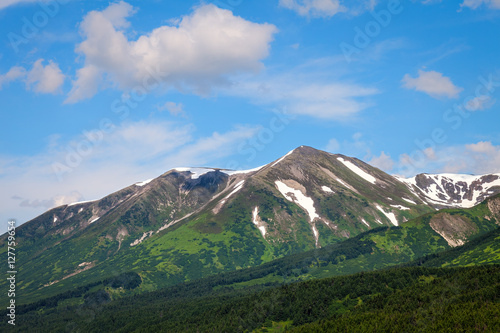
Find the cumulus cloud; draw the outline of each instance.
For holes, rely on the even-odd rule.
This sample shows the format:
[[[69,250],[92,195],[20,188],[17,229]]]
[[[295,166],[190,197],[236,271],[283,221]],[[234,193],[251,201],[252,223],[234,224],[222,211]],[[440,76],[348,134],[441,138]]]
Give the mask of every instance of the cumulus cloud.
[[[324,17],[328,18],[333,16],[338,13],[348,11],[345,7],[341,5],[339,0],[280,0],[279,5],[285,8],[295,11],[298,15],[302,16],[313,17]]]
[[[31,71],[27,73],[26,83],[28,87],[38,93],[49,93],[54,94],[60,91],[60,89],[65,80],[65,76],[62,72],[57,64],[49,60],[49,65],[43,66],[43,59],[40,59],[35,62]]]
[[[210,4],[197,7],[192,13],[179,19],[176,24],[159,27],[147,34],[139,36],[136,40],[129,40],[124,30],[130,25],[126,19],[134,13],[134,7],[123,1],[111,5],[103,11],[93,11],[87,14],[79,27],[84,40],[75,50],[85,58],[85,64],[78,72],[66,102],[73,103],[92,96],[97,92],[97,87],[105,81],[122,90],[144,85],[151,76],[158,76],[166,87],[205,95],[211,92],[214,86],[228,84],[230,75],[245,72],[256,72],[263,68],[262,60],[268,56],[271,42],[277,29],[274,25],[253,23],[235,15],[230,11],[222,9]]]
[[[392,170],[394,166],[395,162],[392,160],[391,156],[382,151],[380,155],[372,158],[368,161],[369,164],[382,170],[388,172]]]
[[[445,97],[452,98],[457,98],[463,89],[454,85],[449,77],[443,76],[443,74],[435,71],[427,71],[419,70],[418,77],[413,78],[408,73],[403,77],[402,81],[404,88],[413,89],[417,91],[423,92],[435,98]]]
[[[465,7],[472,9],[476,9],[483,5],[493,9],[500,9],[500,0],[464,0],[462,4],[460,5],[462,8]]]
[[[27,88],[38,93],[45,93],[54,94],[59,92],[65,80],[65,76],[60,69],[58,64],[50,60],[46,66],[43,65],[44,59],[38,59],[33,65],[32,69],[29,71],[22,67],[16,66],[12,67],[6,74],[0,76],[0,90],[2,86],[11,82],[21,80],[25,82]]]

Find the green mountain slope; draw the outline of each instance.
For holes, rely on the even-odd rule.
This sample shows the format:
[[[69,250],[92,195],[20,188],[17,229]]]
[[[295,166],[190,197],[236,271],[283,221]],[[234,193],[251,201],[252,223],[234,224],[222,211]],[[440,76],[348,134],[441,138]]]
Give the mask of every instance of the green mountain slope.
[[[492,264],[500,264],[500,228],[498,228],[471,240],[464,245],[442,252],[426,256],[408,264],[409,265],[420,265],[428,267],[445,267],[468,266]]]
[[[469,210],[449,210],[435,214],[435,208],[421,199],[406,185],[397,179],[356,159],[319,151],[309,147],[300,147],[282,158],[259,169],[243,172],[209,169],[174,169],[151,181],[133,185],[97,201],[58,207],[19,227],[17,231],[17,246],[19,304],[31,302],[129,272],[136,272],[142,279],[137,292],[149,291],[219,273],[258,266],[279,258],[335,244],[382,226],[399,226],[365,235],[358,240],[372,244],[368,250],[354,257],[340,253],[333,260],[317,261],[315,273],[300,273],[297,278],[306,279],[376,269],[410,261],[425,255],[435,253],[466,242],[470,238],[497,227],[498,204],[481,204]],[[274,274],[263,279],[280,280],[280,276]],[[0,281],[0,287],[5,286],[7,281]]]
[[[490,291],[498,295],[498,281],[494,280],[500,266],[494,266],[490,269],[478,267],[475,271],[428,270],[423,268],[407,268],[393,269],[389,279],[382,278],[379,286],[371,282],[363,286],[361,295],[356,292],[341,296],[327,294],[336,301],[315,312],[304,312],[303,306],[317,306],[316,302],[309,301],[304,305],[301,298],[293,299],[297,304],[290,304],[285,316],[266,317],[261,314],[256,317],[247,318],[242,312],[248,311],[246,303],[252,304],[260,311],[256,304],[271,304],[277,301],[275,296],[271,297],[254,294],[257,290],[269,289],[282,284],[347,274],[365,270],[356,277],[371,276],[366,271],[389,266],[410,260],[423,254],[435,253],[404,265],[408,266],[438,266],[482,264],[500,264],[498,253],[498,241],[500,229],[487,230],[496,227],[495,221],[498,216],[492,213],[499,200],[499,195],[470,210],[448,210],[427,215],[398,227],[383,227],[366,232],[343,242],[310,251],[295,254],[255,267],[233,271],[178,285],[163,290],[143,294],[140,284],[148,282],[135,273],[122,274],[111,278],[85,285],[82,279],[82,287],[76,288],[69,283],[65,293],[28,305],[17,307],[21,325],[41,325],[47,328],[69,323],[78,329],[93,330],[106,325],[95,318],[102,312],[119,322],[125,332],[137,329],[157,329],[167,327],[173,331],[179,330],[183,327],[208,329],[219,328],[234,323],[233,319],[227,322],[228,311],[219,309],[237,309],[228,313],[237,313],[238,322],[247,322],[242,327],[276,326],[312,324],[299,329],[320,331],[333,324],[327,320],[329,316],[342,323],[341,329],[353,329],[352,322],[368,331],[378,328],[392,318],[397,318],[395,328],[408,330],[408,320],[421,328],[430,327],[436,330],[436,323],[445,325],[447,320],[467,330],[469,321],[460,319],[475,316],[476,321],[491,328],[499,306],[486,303],[497,302],[496,298],[488,301]],[[454,216],[461,221],[471,221],[482,234],[462,246],[450,249],[448,243],[435,232],[429,223],[440,214]],[[472,291],[463,292],[464,284],[447,285],[458,280],[466,280],[477,274],[492,274],[492,280],[483,285],[478,300],[463,302],[479,295]],[[127,319],[122,311],[131,301],[137,308],[139,313],[153,313],[155,318],[146,316],[147,322],[127,311]],[[418,290],[418,295],[427,295],[418,302],[417,312],[415,302],[401,304],[400,297],[414,297],[413,290]],[[359,289],[357,278],[351,281],[345,275],[341,283],[331,282],[335,287],[354,284]],[[199,316],[215,317],[218,327],[207,321],[199,327],[193,323],[203,323]],[[469,313],[469,317],[457,316],[449,312],[457,310],[456,304]],[[304,289],[316,299],[315,280]],[[294,293],[305,293],[298,287],[304,284],[295,284],[290,287]],[[388,312],[378,310],[382,301],[390,305]],[[452,297],[439,298],[438,292],[451,293]],[[459,272],[458,276],[439,278],[450,272]],[[436,319],[436,313],[442,313],[447,319]],[[402,305],[407,307],[404,313],[397,312]],[[385,290],[376,289],[393,285],[398,286]],[[307,318],[297,317],[297,313],[308,314]],[[223,312],[213,314],[210,309],[215,308]],[[442,248],[451,250],[438,253],[434,252]],[[382,272],[376,273],[377,279],[387,273]],[[127,297],[128,293],[139,294],[132,298]],[[250,302],[255,296],[260,301]],[[74,313],[80,314],[74,319]]]
[[[400,223],[435,209],[418,199],[402,182],[358,160],[339,155],[333,155],[307,147],[299,147],[287,156],[258,170],[242,172],[206,169],[174,169],[151,181],[133,185],[96,201],[58,207],[20,226],[17,230],[20,304],[66,291],[75,286],[82,285],[125,272],[134,271],[139,273],[143,279],[142,290],[150,290],[221,272],[255,266],[281,257],[338,242],[378,226]],[[369,182],[345,166],[346,161],[377,180]],[[311,204],[306,206],[299,196],[307,198]],[[279,184],[286,185],[287,190],[280,189]],[[317,216],[312,218],[311,208]],[[3,246],[0,253],[7,250]]]

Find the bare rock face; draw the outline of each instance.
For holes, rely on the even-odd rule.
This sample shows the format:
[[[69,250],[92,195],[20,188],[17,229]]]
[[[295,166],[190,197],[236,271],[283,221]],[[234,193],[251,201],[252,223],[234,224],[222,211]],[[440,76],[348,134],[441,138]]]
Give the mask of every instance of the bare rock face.
[[[464,216],[456,215],[452,215],[448,213],[442,213],[434,216],[430,221],[430,225],[433,230],[440,235],[447,241],[450,246],[454,247],[459,246],[464,244],[469,236],[477,232],[477,226]]]
[[[496,220],[496,223],[500,225],[500,197],[496,197],[489,200],[488,201],[488,207],[492,214],[493,214],[493,218],[497,219]]]

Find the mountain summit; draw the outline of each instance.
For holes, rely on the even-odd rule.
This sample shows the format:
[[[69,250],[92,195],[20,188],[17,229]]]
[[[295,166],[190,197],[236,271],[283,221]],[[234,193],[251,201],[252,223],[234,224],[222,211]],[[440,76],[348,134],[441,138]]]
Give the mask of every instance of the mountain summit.
[[[65,285],[66,281],[103,278],[111,271],[141,271],[146,285],[151,289],[223,271],[253,266],[293,253],[309,250],[344,240],[379,226],[397,226],[411,219],[444,207],[469,207],[492,195],[500,192],[500,178],[499,174],[478,177],[455,175],[419,175],[410,179],[403,179],[392,176],[357,159],[301,146],[269,164],[251,170],[235,171],[213,168],[175,168],[154,179],[134,184],[96,201],[76,203],[55,208],[20,226],[17,231],[20,262],[30,268],[20,270],[27,294]],[[463,239],[451,239],[459,244]]]

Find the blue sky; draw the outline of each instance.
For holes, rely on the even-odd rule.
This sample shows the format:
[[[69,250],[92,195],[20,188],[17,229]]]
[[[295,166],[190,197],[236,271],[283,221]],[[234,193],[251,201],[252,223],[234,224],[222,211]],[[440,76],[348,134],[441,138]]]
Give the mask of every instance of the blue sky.
[[[0,220],[15,218],[22,223],[57,205],[98,198],[136,182],[153,178],[177,166],[206,166],[244,170],[268,163],[301,145],[357,157],[392,174],[412,176],[420,172],[444,172],[480,174],[500,172],[499,98],[500,94],[500,0],[431,1],[317,0],[124,1],[117,2],[68,0],[7,0],[0,3],[0,122]]]

